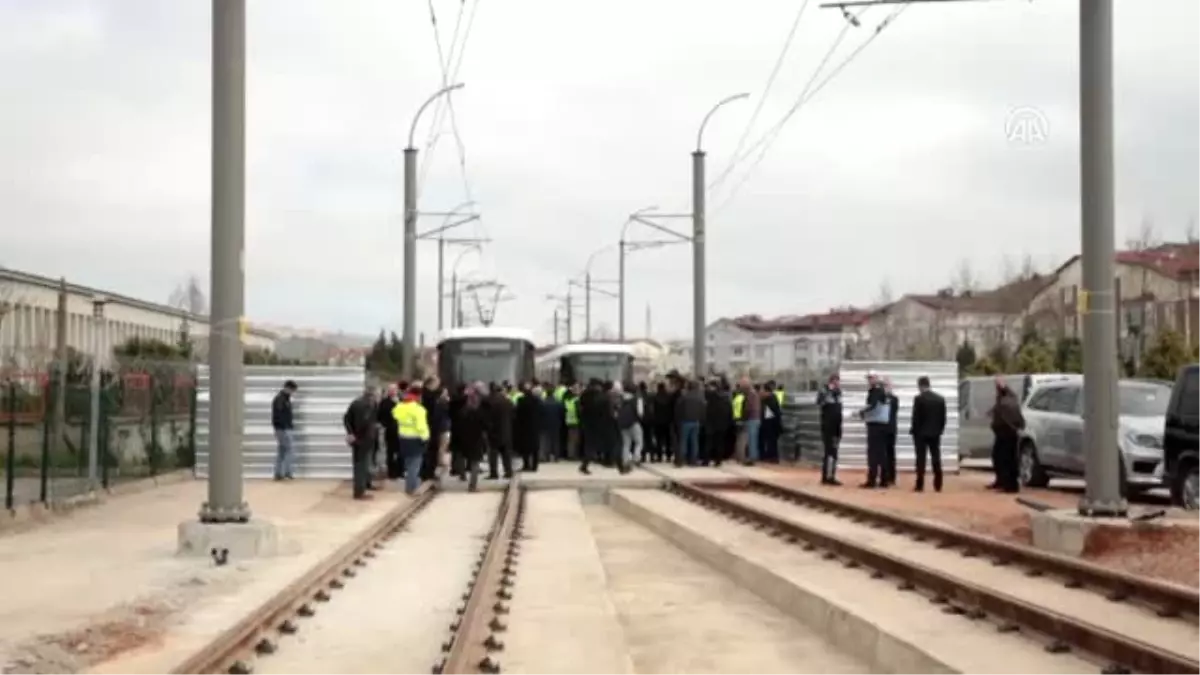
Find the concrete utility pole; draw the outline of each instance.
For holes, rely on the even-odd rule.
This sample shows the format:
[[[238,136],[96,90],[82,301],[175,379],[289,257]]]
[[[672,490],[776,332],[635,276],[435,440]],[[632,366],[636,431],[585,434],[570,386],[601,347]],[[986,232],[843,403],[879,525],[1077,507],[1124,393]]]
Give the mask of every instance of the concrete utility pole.
[[[1114,255],[1113,44],[1113,0],[1079,0],[1080,41],[1081,239],[1083,296],[1078,304],[1084,314],[1083,364],[1084,368],[1084,421],[1083,440],[1086,451],[1085,471],[1086,489],[1078,507],[1081,514],[1104,517],[1124,517],[1129,507],[1120,489],[1121,459],[1114,449],[1118,447],[1117,340],[1116,318],[1119,302],[1114,296]]]
[[[244,304],[245,89],[245,0],[213,0],[212,86],[212,121],[211,298],[209,350],[210,411],[208,500],[201,507],[199,518],[204,523],[226,523],[247,522],[252,515],[243,497],[243,447],[244,386],[243,347],[240,336]]]
[[[416,260],[418,204],[417,165],[418,150],[414,147],[416,128],[422,114],[429,105],[442,96],[463,87],[463,83],[454,83],[441,88],[426,100],[418,109],[411,123],[407,146],[404,150],[404,249],[403,330],[404,362],[401,368],[402,377],[409,379],[413,374],[413,357],[416,351]]]

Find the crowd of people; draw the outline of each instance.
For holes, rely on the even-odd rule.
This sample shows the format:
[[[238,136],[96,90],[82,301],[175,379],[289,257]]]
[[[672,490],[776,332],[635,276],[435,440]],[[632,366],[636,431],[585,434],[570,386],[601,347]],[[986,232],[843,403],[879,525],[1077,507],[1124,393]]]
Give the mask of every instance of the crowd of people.
[[[541,462],[578,461],[580,473],[589,474],[596,464],[627,474],[637,462],[668,462],[680,466],[710,466],[733,460],[749,465],[761,460],[778,461],[784,394],[773,382],[754,384],[745,378],[733,386],[726,379],[690,380],[674,374],[655,384],[591,380],[585,385],[547,387],[535,379],[517,384],[478,382],[460,385],[451,393],[435,376],[422,381],[392,384],[380,397],[371,389],[350,403],[342,419],[353,455],[355,499],[370,499],[377,466],[388,480],[401,480],[410,494],[425,480],[439,478],[443,469],[475,489],[485,463],[489,480],[512,477],[515,458],[520,460],[520,471],[536,472]],[[279,447],[276,469],[277,480],[291,479],[291,398],[297,386],[289,380],[276,398],[272,415]]]
[[[677,466],[718,466],[729,460],[752,466],[757,460],[778,461],[784,393],[772,380],[760,385],[743,378],[733,386],[724,377],[698,381],[673,374],[652,385],[591,380],[585,385],[543,387],[540,382],[462,384],[452,393],[435,378],[390,385],[380,398],[370,388],[348,406],[343,421],[353,458],[355,499],[370,499],[376,466],[387,479],[403,481],[407,493],[447,471],[475,490],[485,461],[489,480],[512,477],[516,457],[522,471],[536,472],[541,462],[579,461],[579,471],[587,475],[596,464],[626,473],[637,463],[669,462]],[[867,476],[862,488],[885,488],[896,484],[896,449],[900,403],[889,380],[870,372],[865,406],[856,412],[866,431]],[[941,491],[943,482],[940,442],[948,420],[945,399],[931,389],[929,378],[920,377],[908,431],[915,447],[915,490],[923,491],[927,459],[932,463],[934,491]],[[1018,397],[998,377],[996,406],[992,409],[996,479],[991,488],[1008,492],[1018,491],[1017,440],[1024,426]],[[838,454],[845,418],[839,378],[835,373],[817,395],[824,454],[820,482],[837,487]],[[292,397],[298,385],[288,380],[272,405],[272,422],[277,439],[276,480],[292,479]]]

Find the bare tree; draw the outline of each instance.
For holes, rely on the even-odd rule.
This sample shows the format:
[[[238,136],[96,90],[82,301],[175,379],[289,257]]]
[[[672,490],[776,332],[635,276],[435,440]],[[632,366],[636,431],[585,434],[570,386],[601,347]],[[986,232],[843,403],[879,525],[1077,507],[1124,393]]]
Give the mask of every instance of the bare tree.
[[[608,323],[601,322],[592,330],[592,338],[597,340],[606,341],[616,339],[616,334]]]
[[[1016,261],[1011,254],[1004,254],[1001,261],[1001,276],[1000,280],[1002,285],[1009,284],[1019,280],[1020,274]]]
[[[953,276],[951,287],[959,294],[977,291],[979,284],[978,278],[969,259],[964,258],[960,260]]]
[[[1026,252],[1022,258],[1020,269],[1020,279],[1026,281],[1038,277],[1040,274],[1037,264],[1032,254]]]
[[[192,273],[184,282],[177,285],[170,295],[168,301],[168,305],[195,315],[206,315],[208,311],[207,299],[198,276]]]
[[[878,307],[884,307],[894,302],[894,296],[890,282],[885,278],[881,283],[876,295],[875,305]]]
[[[1126,248],[1133,251],[1143,251],[1152,249],[1161,244],[1157,236],[1156,229],[1152,216],[1144,215],[1139,225],[1137,235],[1132,237],[1128,237],[1125,242]]]
[[[1200,240],[1197,229],[1197,216],[1194,214],[1189,217],[1184,229],[1185,241],[1190,244],[1193,244]]]

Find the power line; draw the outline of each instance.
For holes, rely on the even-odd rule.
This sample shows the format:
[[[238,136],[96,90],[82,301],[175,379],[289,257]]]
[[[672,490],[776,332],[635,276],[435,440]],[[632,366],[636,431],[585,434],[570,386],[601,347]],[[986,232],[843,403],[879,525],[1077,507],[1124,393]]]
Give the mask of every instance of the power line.
[[[432,161],[433,152],[441,135],[447,111],[451,122],[451,128],[456,141],[460,157],[464,154],[462,141],[458,131],[451,97],[438,98],[435,104],[433,120],[430,126],[419,173],[418,192],[423,187]],[[466,0],[461,0],[448,53],[443,49],[434,1],[427,0],[433,34],[443,86],[448,86],[452,80],[451,67],[458,45],[459,33],[461,29]],[[471,199],[468,193],[467,200]]]
[[[802,18],[810,0],[804,0],[795,17],[783,46],[771,70],[763,91],[757,102],[753,112],[740,137],[728,164],[717,177],[705,188],[711,190],[720,185],[731,172],[736,163],[736,158],[742,153],[746,142],[768,98],[772,88],[793,42]]]
[[[453,32],[449,51],[443,49],[433,0],[428,0],[428,4],[443,86],[456,81],[465,57],[465,50],[471,34],[478,7],[478,0],[472,3],[463,29],[463,17],[469,0],[461,0]],[[456,143],[460,176],[463,184],[464,196],[467,201],[474,201],[473,191],[466,167],[465,145],[458,128],[454,106],[450,97],[446,97],[444,101],[440,98],[435,105],[434,117],[427,140],[418,183],[418,192],[423,188],[442,129],[448,115]],[[473,221],[478,238],[487,238],[487,233],[481,217]]]
[[[889,26],[912,5],[903,5],[883,19],[876,27],[871,35],[856,48],[826,76],[817,83],[815,79],[823,69],[834,49],[838,46],[848,30],[854,23],[848,20],[856,17],[847,15],[848,21],[832,47],[794,105],[775,126],[760,138],[747,154],[761,147],[757,156],[741,179],[722,202],[714,209],[714,213],[720,211],[733,200],[765,157],[771,146],[779,136],[787,122],[802,108],[804,104],[810,101],[853,61]]]

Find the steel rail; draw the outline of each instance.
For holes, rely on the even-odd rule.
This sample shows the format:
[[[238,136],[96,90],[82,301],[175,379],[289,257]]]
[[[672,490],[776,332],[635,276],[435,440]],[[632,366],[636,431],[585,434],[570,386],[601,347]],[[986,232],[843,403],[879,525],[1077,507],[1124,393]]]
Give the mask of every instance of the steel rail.
[[[1056,653],[1077,649],[1085,654],[1109,662],[1104,672],[1193,673],[1200,671],[1200,664],[1194,659],[1147,644],[968,581],[857,543],[845,538],[797,523],[721,495],[717,492],[667,478],[664,485],[665,489],[687,500],[769,531],[771,535],[785,537],[791,542],[806,541],[805,550],[825,549],[826,559],[841,559],[846,567],[869,567],[874,578],[892,577],[899,580],[898,590],[911,591],[922,588],[930,592],[932,602],[946,605],[946,612],[961,615],[972,621],[990,617],[998,621],[1000,633],[1026,629],[1047,638],[1046,651]]]
[[[493,654],[504,649],[504,644],[496,637],[508,628],[502,617],[508,614],[520,551],[520,542],[523,532],[526,490],[519,485],[519,479],[514,477],[508,484],[494,523],[487,537],[462,604],[457,610],[458,618],[450,625],[451,637],[442,647],[445,658],[433,668],[433,673],[500,673],[500,664]]]
[[[251,673],[251,656],[273,653],[277,647],[273,639],[276,631],[285,634],[295,633],[299,626],[292,619],[297,616],[306,617],[315,613],[312,602],[325,602],[330,599],[329,590],[344,587],[343,579],[357,576],[357,568],[365,566],[379,548],[431,502],[436,493],[426,482],[410,500],[398,505],[314,566],[305,575],[288,585],[237,623],[170,671],[182,674]]]
[[[1062,578],[1068,587],[1085,587],[1103,592],[1111,601],[1129,601],[1150,607],[1161,617],[1177,616],[1194,622],[1200,609],[1200,594],[1197,590],[1157,579],[1141,577],[1090,562],[1008,542],[944,525],[867,507],[758,478],[749,478],[747,484],[750,490],[804,506],[834,513],[908,535],[919,541],[930,540],[937,542],[944,548],[958,547],[965,555],[986,555],[1001,564],[1019,564],[1038,574],[1050,574]]]

